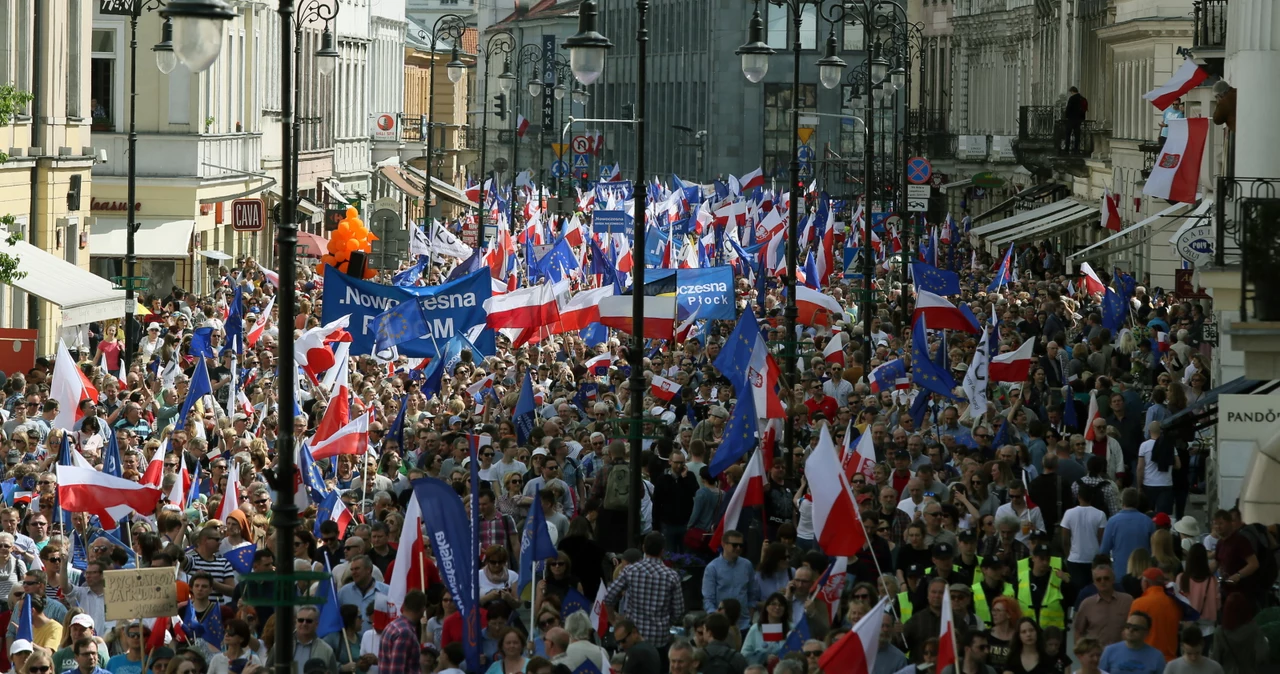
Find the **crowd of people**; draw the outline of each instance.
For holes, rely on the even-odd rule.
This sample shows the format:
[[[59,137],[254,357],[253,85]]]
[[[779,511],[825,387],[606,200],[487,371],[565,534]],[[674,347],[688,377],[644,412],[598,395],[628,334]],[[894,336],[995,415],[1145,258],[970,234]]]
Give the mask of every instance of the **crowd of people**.
[[[322,278],[301,267],[298,286],[280,291],[250,258],[217,273],[215,291],[202,297],[181,289],[149,298],[136,326],[107,321],[70,353],[97,397],[79,404],[73,428],[57,427],[61,403],[50,394],[53,358],[4,377],[5,510],[0,510],[0,670],[28,674],[78,670],[83,674],[245,674],[274,665],[276,634],[293,629],[295,669],[304,672],[434,673],[466,669],[459,609],[430,559],[423,588],[409,591],[395,616],[382,616],[415,479],[442,479],[467,498],[478,487],[482,668],[489,674],[597,671],[627,674],[814,674],[826,653],[887,597],[873,674],[934,670],[941,653],[944,597],[953,613],[955,659],[942,671],[969,674],[1260,672],[1276,666],[1255,616],[1272,602],[1277,533],[1222,509],[1203,522],[1188,510],[1188,495],[1202,492],[1209,446],[1175,420],[1209,390],[1211,346],[1202,340],[1207,307],[1137,284],[1124,331],[1103,328],[1101,296],[1062,272],[1048,243],[1015,250],[1020,275],[985,291],[1000,260],[981,255],[960,271],[961,295],[983,331],[938,333],[928,341],[959,382],[989,329],[996,356],[1033,340],[1035,357],[1025,381],[991,386],[986,410],[976,415],[961,395],[913,405],[926,392],[913,383],[883,389],[870,373],[887,362],[912,358],[912,287],[895,266],[878,278],[881,304],[862,306],[859,283],[834,274],[824,292],[848,311],[803,328],[793,347],[782,330],[782,289],[737,278],[739,310],[757,306],[777,361],[798,348],[796,379],[780,391],[794,438],[753,449],[774,453],[762,482],[764,501],[724,523],[729,502],[743,483],[749,455],[712,474],[736,400],[733,385],[714,365],[733,322],[710,323],[697,337],[659,346],[644,359],[644,376],[669,378],[681,387],[670,402],[646,393],[639,544],[628,539],[630,470],[627,335],[591,345],[574,331],[516,348],[501,334],[495,354],[467,353],[427,396],[411,362],[352,355],[349,364],[352,417],[372,410],[366,451],[316,460],[327,487],[338,492],[354,520],[344,527],[307,506],[290,550],[278,550],[271,505],[295,495],[277,490],[275,444],[282,432],[304,447],[333,403],[332,390],[304,381],[297,414],[285,419],[276,406],[276,343],[323,324]],[[853,558],[833,560],[819,546],[804,466],[825,430],[840,449],[869,433],[875,465],[848,478],[869,543]],[[108,529],[94,516],[60,509],[57,469],[66,444],[97,470],[117,460],[123,480],[143,481],[153,458],[162,455],[161,507]],[[107,620],[104,571],[172,566],[183,620]],[[279,625],[244,575],[286,569],[330,571],[341,620],[325,619],[326,608],[301,604],[294,625]],[[238,353],[222,349],[226,319],[236,298],[245,327],[280,300],[297,302],[296,325],[268,323],[259,341]],[[542,567],[532,594],[517,587],[523,533],[532,508],[541,512],[558,553]],[[193,333],[208,326],[218,357],[205,360],[213,392],[178,425],[199,358],[191,355]],[[537,424],[522,444],[512,419],[526,375],[534,382]],[[491,375],[495,402],[478,407],[468,387]],[[419,284],[440,284],[456,260],[430,265]],[[608,350],[616,355],[607,375],[588,371],[586,361]],[[323,594],[329,581],[299,582],[299,595]],[[123,330],[136,329],[137,353],[125,354]],[[967,242],[956,242],[951,259],[971,260]],[[829,358],[832,338],[842,339],[841,358]],[[470,461],[479,461],[479,486],[470,482]],[[584,382],[597,383],[594,397],[579,396]]]

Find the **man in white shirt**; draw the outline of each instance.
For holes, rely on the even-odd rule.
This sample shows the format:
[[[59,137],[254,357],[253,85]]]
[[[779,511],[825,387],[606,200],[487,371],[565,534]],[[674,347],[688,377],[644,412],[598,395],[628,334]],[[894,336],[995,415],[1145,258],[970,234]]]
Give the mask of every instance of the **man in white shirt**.
[[[848,406],[848,402],[849,396],[853,394],[854,390],[853,384],[843,378],[843,371],[839,366],[833,365],[831,368],[831,378],[826,381],[823,385],[823,389],[825,394],[835,399],[838,407],[843,408]]]
[[[998,522],[1003,515],[1008,515],[1020,521],[1022,525],[1015,537],[1018,541],[1030,547],[1029,539],[1033,531],[1045,531],[1044,521],[1039,507],[1032,508],[1027,505],[1025,485],[1019,481],[1015,481],[1009,484],[1008,493],[1009,502],[1000,506],[995,513],[995,517]]]
[[[1069,509],[1064,513],[1061,523],[1063,548],[1068,550],[1066,569],[1071,576],[1072,586],[1076,588],[1083,587],[1091,582],[1091,564],[1100,547],[1107,520],[1106,515],[1099,509],[1093,507],[1092,503],[1097,496],[1093,486],[1081,483],[1077,494],[1078,506]]]

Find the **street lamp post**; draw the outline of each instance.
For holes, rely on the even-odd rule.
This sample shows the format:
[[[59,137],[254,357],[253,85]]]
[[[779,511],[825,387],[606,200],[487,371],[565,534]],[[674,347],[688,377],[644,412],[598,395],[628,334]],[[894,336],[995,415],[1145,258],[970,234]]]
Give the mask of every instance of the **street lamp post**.
[[[485,187],[485,177],[487,173],[487,138],[488,122],[490,114],[488,89],[490,60],[499,55],[509,55],[515,48],[515,39],[511,32],[503,30],[492,34],[478,56],[483,56],[484,60],[482,79],[482,96],[481,100],[482,120],[480,142],[481,149],[480,162],[480,172],[481,192],[478,222],[478,233],[479,245],[483,247],[485,240],[485,217],[486,213],[485,202],[487,191]],[[494,182],[496,190],[496,171]]]
[[[122,279],[125,290],[126,309],[124,359],[126,363],[130,363],[137,345],[135,322],[136,261],[135,237],[139,226],[136,221],[137,155],[136,109],[137,91],[137,23],[143,11],[152,12],[164,6],[163,0],[134,0],[129,14],[130,36],[129,110],[127,148],[127,201],[125,270]],[[171,73],[178,63],[172,45],[173,25],[167,18],[162,27],[162,41],[153,47],[158,70],[165,75]]]
[[[430,58],[430,74],[429,95],[427,103],[427,127],[425,131],[424,148],[426,157],[424,199],[427,221],[431,222],[432,176],[433,159],[435,86],[437,79],[436,56],[439,36],[443,34],[449,38],[451,45],[451,57],[446,66],[447,76],[451,84],[456,85],[462,78],[468,66],[459,59],[459,44],[466,30],[466,18],[456,14],[444,14],[436,20],[429,35],[420,31],[418,37],[429,44]]]
[[[504,71],[500,77],[512,105],[511,118],[512,116],[511,158],[512,186],[511,197],[508,202],[508,221],[514,227],[515,220],[514,216],[516,201],[516,183],[518,172],[519,126],[521,90],[521,76],[526,65],[539,65],[542,60],[542,46],[533,44],[524,44],[515,54],[514,65],[509,55],[504,65]],[[529,95],[535,97],[541,94],[541,83],[535,77],[529,81]]]
[[[556,102],[553,106],[554,114],[552,128],[559,128],[559,120],[564,116],[563,105],[572,105],[572,99],[568,103],[564,103],[568,95],[568,88],[564,83],[570,79],[570,74],[568,57],[558,51],[555,55],[555,80],[553,86],[553,96]],[[561,176],[555,175],[553,169],[553,179],[556,201],[556,210],[562,217],[564,214],[563,205],[561,197]],[[556,160],[563,161],[562,156],[555,156]]]
[[[339,0],[307,0],[293,13],[292,22],[294,31],[292,48],[294,63],[300,65],[293,75],[292,90],[294,114],[291,119],[292,146],[290,156],[283,158],[292,165],[289,174],[290,184],[283,186],[295,203],[294,221],[288,224],[296,230],[296,206],[297,202],[302,120],[297,113],[300,108],[299,98],[301,91],[298,81],[302,59],[302,41],[304,25],[313,20],[319,20],[325,24],[321,39],[320,49],[315,52],[317,69],[320,75],[327,76],[333,74],[340,54],[335,50],[334,36],[330,28],[340,9]]]

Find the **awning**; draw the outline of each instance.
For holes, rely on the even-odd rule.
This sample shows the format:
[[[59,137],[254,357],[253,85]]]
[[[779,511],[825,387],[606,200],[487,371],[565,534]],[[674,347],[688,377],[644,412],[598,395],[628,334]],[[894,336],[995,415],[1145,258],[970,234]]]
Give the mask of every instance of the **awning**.
[[[995,214],[1008,209],[1010,205],[1017,201],[1025,201],[1041,197],[1056,189],[1066,187],[1060,183],[1052,181],[1029,187],[1010,197],[994,207],[972,218],[972,223],[977,223]]]
[[[1175,245],[1178,239],[1188,230],[1199,225],[1204,224],[1204,218],[1209,217],[1209,211],[1212,207],[1214,202],[1211,198],[1206,198],[1197,206],[1195,210],[1186,217],[1184,222],[1169,239],[1170,245]]]
[[[1005,230],[985,238],[989,248],[994,251],[1011,244],[1043,237],[1051,237],[1070,229],[1084,222],[1098,217],[1100,209],[1077,202],[1073,199],[1067,199],[1066,202],[1073,202],[1072,206],[1058,210],[1041,219],[1029,222],[1023,226]]]
[[[1196,432],[1214,425],[1218,422],[1217,413],[1217,404],[1220,396],[1229,394],[1272,395],[1280,394],[1280,380],[1252,380],[1241,377],[1206,392],[1200,399],[1183,410],[1165,419],[1161,424],[1165,429],[1175,430],[1189,424]]]
[[[213,250],[195,250],[195,254],[212,260],[221,261],[233,259],[232,256],[221,251]]]
[[[265,177],[265,180],[261,184],[238,193],[226,195],[220,195],[200,199],[199,204],[213,204],[245,198],[253,196],[267,190],[272,190],[276,183],[275,178]]]
[[[308,199],[300,196],[297,203],[297,213],[308,218],[312,219],[323,215],[323,209]]]
[[[1051,217],[1060,212],[1081,205],[1075,199],[1065,199],[1038,208],[1023,212],[1007,218],[972,228],[969,234],[974,240],[985,239],[998,233],[1025,224],[1035,222]]]
[[[168,220],[140,218],[137,222],[139,228],[134,237],[136,258],[183,259],[189,257],[192,236],[195,225],[195,220]],[[125,257],[127,248],[127,224],[124,218],[115,217],[107,218],[99,217],[90,232],[90,255],[96,257]]]
[[[341,185],[339,182],[332,179],[327,179],[323,184],[326,189],[333,200],[345,205],[350,206],[350,201],[341,193]]]
[[[952,189],[956,189],[968,186],[972,184],[972,178],[960,180],[945,184],[940,186],[941,191],[945,193]]]
[[[433,176],[431,180],[433,194],[464,207],[476,209],[480,206],[475,202],[468,199],[463,191],[453,185]],[[406,166],[411,175],[419,181],[425,180],[425,174],[414,166]]]
[[[414,185],[411,181],[401,174],[397,168],[392,166],[384,166],[379,169],[380,174],[402,192],[408,196],[421,199],[425,196],[425,191]]]
[[[1102,249],[1102,247],[1134,233],[1143,228],[1151,225],[1161,218],[1182,216],[1193,204],[1179,203],[1168,207],[1145,219],[1131,226],[1113,234],[1067,257],[1067,261],[1074,261],[1078,258],[1082,258],[1081,262],[1091,260],[1114,252],[1118,252],[1132,246],[1117,247],[1110,249]],[[1212,200],[1205,200],[1200,203],[1206,210],[1212,204]],[[1141,237],[1131,244],[1138,245],[1145,241],[1148,237]],[[1200,211],[1200,207],[1197,207],[1196,211]]]
[[[121,318],[125,315],[127,307],[124,290],[117,290],[111,282],[70,263],[22,240],[15,241],[11,246],[0,236],[0,250],[18,258],[18,271],[27,273],[23,278],[14,280],[13,286],[62,308],[62,325],[71,326]]]

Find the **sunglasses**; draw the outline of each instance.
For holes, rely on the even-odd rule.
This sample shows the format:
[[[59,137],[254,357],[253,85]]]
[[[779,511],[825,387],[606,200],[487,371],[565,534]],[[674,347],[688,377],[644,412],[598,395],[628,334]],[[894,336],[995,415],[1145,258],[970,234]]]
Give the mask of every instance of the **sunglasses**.
[[[803,650],[805,656],[810,658],[814,658],[819,657],[824,653],[820,650]]]
[[[300,617],[295,621],[300,624],[310,624],[315,622],[315,619],[311,618],[302,618]]]
[[[555,626],[557,621],[554,619],[547,619],[539,622],[538,624],[540,628],[545,629]]]

